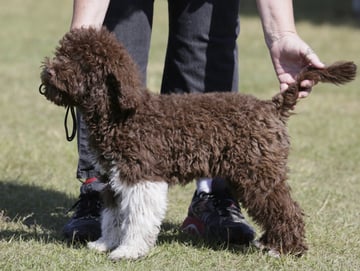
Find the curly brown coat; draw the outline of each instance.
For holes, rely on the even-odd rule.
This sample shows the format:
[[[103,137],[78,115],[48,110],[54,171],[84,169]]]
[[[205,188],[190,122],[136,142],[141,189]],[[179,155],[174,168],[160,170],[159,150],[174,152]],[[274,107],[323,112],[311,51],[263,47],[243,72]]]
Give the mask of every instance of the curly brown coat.
[[[263,101],[252,96],[235,93],[220,93],[172,95],[157,95],[150,92],[142,86],[138,69],[123,46],[107,30],[79,29],[70,32],[62,39],[53,59],[46,59],[41,76],[43,91],[47,99],[61,106],[76,106],[82,113],[89,130],[91,145],[96,152],[99,162],[106,172],[116,163],[120,174],[119,182],[125,182],[130,185],[143,180],[165,181],[171,184],[186,184],[199,177],[220,177],[226,180],[233,188],[234,193],[252,218],[263,228],[264,232],[260,240],[263,245],[283,253],[302,254],[307,250],[303,217],[304,213],[296,202],[291,198],[289,186],[286,181],[288,172],[287,163],[290,144],[286,124],[290,111],[296,103],[300,86],[299,82],[304,79],[341,84],[351,81],[355,77],[356,67],[352,62],[340,62],[321,70],[308,68],[300,74],[296,83],[290,86],[287,91],[277,94],[270,100]]]

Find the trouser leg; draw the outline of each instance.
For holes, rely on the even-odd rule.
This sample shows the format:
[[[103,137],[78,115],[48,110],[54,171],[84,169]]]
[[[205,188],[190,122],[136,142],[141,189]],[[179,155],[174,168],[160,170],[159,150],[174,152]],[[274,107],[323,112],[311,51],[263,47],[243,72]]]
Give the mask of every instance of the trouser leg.
[[[194,0],[169,0],[169,34],[161,92],[164,94],[172,93],[195,92],[228,91],[238,91],[238,55],[236,41],[239,31],[239,20],[238,16],[239,6],[239,0],[214,0],[210,1]]]

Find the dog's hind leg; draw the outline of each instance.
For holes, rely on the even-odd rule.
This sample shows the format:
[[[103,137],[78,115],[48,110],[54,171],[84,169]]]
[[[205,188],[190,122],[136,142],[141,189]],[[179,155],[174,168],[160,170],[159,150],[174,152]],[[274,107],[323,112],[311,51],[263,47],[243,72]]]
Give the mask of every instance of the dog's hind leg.
[[[261,178],[261,183],[252,182],[253,184],[244,189],[242,199],[243,206],[247,209],[250,216],[264,229],[264,233],[260,239],[260,243],[265,247],[276,253],[300,255],[304,253],[307,249],[305,242],[305,227],[303,219],[304,214],[298,204],[291,198],[290,189],[285,180],[277,179],[278,180]]]
[[[122,258],[135,259],[146,255],[156,242],[162,221],[165,216],[167,204],[167,196],[168,184],[165,182],[139,181],[141,182],[131,185],[122,183],[118,183],[121,195],[121,202],[119,206],[121,219],[120,231],[117,233],[121,240],[119,246],[110,253],[110,259],[117,260]]]

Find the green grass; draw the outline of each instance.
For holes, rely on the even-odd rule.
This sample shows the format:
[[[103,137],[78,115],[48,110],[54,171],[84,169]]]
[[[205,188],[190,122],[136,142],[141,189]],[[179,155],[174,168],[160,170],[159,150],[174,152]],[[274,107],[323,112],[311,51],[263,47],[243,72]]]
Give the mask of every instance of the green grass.
[[[63,127],[64,110],[48,103],[38,92],[40,63],[44,57],[51,54],[59,39],[68,29],[71,16],[72,1],[14,0],[1,2],[0,21],[2,27],[0,33],[0,114],[2,123],[0,127],[0,270],[345,270],[360,270],[360,169],[360,102],[359,79],[343,88],[325,85],[317,86],[309,98],[301,102],[289,123],[289,128],[292,139],[292,150],[290,158],[290,181],[294,195],[306,212],[307,237],[310,248],[308,254],[301,258],[285,257],[273,259],[253,249],[218,246],[190,238],[178,232],[178,227],[185,215],[195,186],[189,185],[184,188],[174,187],[170,192],[168,213],[157,245],[146,258],[135,261],[110,262],[105,255],[90,251],[85,247],[77,245],[67,245],[62,242],[60,231],[68,216],[65,212],[77,198],[79,185],[74,176],[76,167],[76,143],[66,143]],[[326,63],[341,59],[353,60],[360,64],[360,30],[351,17],[348,6],[350,1],[328,1],[325,7],[314,6],[310,13],[305,12],[312,0],[297,1],[298,31]],[[279,88],[263,40],[259,21],[250,2],[244,2],[239,43],[241,70],[241,91],[265,98],[271,97]],[[149,75],[149,87],[157,91],[160,85],[167,34],[166,25],[166,1],[158,0],[156,6]]]

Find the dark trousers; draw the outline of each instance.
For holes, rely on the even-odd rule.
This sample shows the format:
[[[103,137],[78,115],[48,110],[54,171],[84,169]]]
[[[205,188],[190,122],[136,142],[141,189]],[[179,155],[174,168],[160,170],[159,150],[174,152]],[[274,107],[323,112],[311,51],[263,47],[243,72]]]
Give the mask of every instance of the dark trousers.
[[[236,41],[239,31],[239,20],[238,16],[239,6],[239,0],[168,0],[169,30],[167,48],[161,88],[161,94],[197,92],[228,91],[238,91],[238,55]],[[112,0],[103,24],[110,30],[115,33],[117,37],[127,49],[140,69],[144,85],[146,85],[146,74],[152,26],[153,10],[153,0]],[[78,143],[79,159],[77,173],[77,177],[84,179],[97,176],[93,157],[88,147],[88,135],[86,127],[78,111]],[[157,16],[165,16],[161,14]]]

